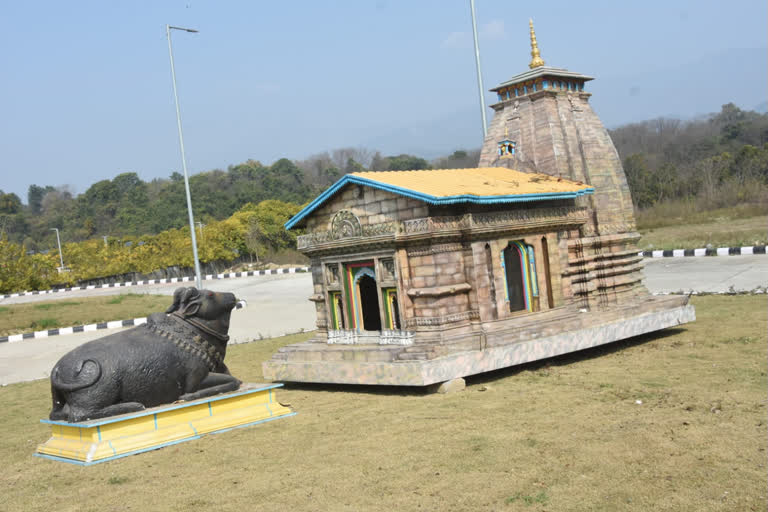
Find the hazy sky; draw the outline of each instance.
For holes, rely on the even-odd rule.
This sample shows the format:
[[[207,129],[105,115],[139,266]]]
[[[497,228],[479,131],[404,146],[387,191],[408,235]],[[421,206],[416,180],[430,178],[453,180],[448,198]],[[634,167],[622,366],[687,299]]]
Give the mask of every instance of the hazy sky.
[[[468,0],[314,1],[274,2],[254,1],[3,1],[0,5],[0,118],[0,190],[17,193],[25,203],[28,185],[70,185],[78,194],[94,182],[131,170],[147,180],[181,170],[165,28],[166,23],[200,29],[200,34],[172,34],[189,169],[194,173],[238,163],[251,158],[268,164],[281,157],[296,159],[337,147],[364,146],[390,154],[411,152],[432,158],[459,148],[479,147],[482,140]],[[511,0],[476,0],[484,83],[486,90],[525,70],[530,59],[528,18],[533,17],[541,53],[547,64],[594,76],[592,104],[608,126],[660,116],[691,116],[719,110],[729,100],[750,109],[766,101],[766,1],[760,0],[587,1],[518,2]]]

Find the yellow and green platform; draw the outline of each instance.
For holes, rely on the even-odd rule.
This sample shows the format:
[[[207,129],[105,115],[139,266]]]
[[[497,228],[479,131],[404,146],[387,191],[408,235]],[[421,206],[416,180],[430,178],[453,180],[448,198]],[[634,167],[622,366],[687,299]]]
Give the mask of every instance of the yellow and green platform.
[[[192,401],[161,406],[134,413],[76,423],[48,420],[40,421],[51,425],[52,438],[37,447],[35,456],[82,465],[91,465],[199,438],[204,435],[253,425],[296,414],[291,409],[282,405],[275,400],[275,389],[283,385],[279,384],[245,384],[237,391]]]

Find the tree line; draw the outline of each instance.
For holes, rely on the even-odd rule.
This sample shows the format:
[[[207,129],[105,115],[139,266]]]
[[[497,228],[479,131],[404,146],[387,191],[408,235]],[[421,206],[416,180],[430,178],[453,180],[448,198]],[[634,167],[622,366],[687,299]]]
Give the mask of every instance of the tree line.
[[[17,195],[0,191],[0,292],[39,288],[131,272],[148,272],[173,266],[192,268],[192,258],[183,177],[175,172],[168,178],[146,182],[130,171],[93,184],[84,193],[76,195],[67,187],[30,185],[25,205]],[[294,248],[296,232],[287,233],[281,226],[298,210],[343,175],[351,172],[476,167],[480,150],[458,150],[445,157],[432,160],[409,154],[387,156],[362,148],[342,148],[293,161],[283,158],[268,166],[254,160],[190,176],[195,218],[205,226],[198,238],[201,262],[230,261],[245,256],[263,258],[267,253]],[[715,208],[742,203],[768,204],[768,115],[740,109],[729,103],[716,114],[690,121],[662,118],[624,125],[609,132],[622,160],[636,209],[643,210],[668,201],[693,201],[701,208]],[[71,273],[59,274],[54,227],[61,229],[65,264],[72,267]]]
[[[621,157],[636,209],[647,209],[664,202],[684,200],[698,203],[699,207],[711,209],[743,203],[768,203],[768,114],[742,110],[732,104],[725,104],[719,113],[691,121],[663,118],[625,125],[609,132]]]
[[[75,195],[68,186],[30,185],[25,205],[16,194],[0,192],[0,236],[6,236],[7,240],[24,245],[27,251],[46,251],[56,247],[55,233],[50,228],[59,228],[63,240],[82,241],[106,236],[121,239],[157,234],[170,229],[180,229],[188,223],[183,176],[176,171],[168,178],[145,182],[134,172],[125,172],[110,180],[103,180],[93,184],[83,193]],[[413,155],[386,156],[360,148],[343,148],[310,156],[303,160],[294,161],[284,158],[269,165],[253,160],[220,169],[200,173],[189,177],[195,220],[205,224],[225,219],[249,203],[256,204],[269,199],[295,204],[302,204],[310,200],[346,173],[369,170],[431,169],[433,163]],[[452,155],[441,160],[441,164],[475,166],[480,152],[457,151]]]

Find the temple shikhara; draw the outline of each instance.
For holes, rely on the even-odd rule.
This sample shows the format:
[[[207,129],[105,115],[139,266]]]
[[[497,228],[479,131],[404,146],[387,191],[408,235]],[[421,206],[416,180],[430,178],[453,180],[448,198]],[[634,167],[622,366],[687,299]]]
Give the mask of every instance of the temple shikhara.
[[[642,257],[638,252],[632,201],[619,156],[603,124],[589,105],[588,76],[544,65],[531,23],[532,60],[528,70],[493,88],[498,100],[477,168],[353,173],[346,175],[292,218],[285,227],[306,229],[298,240],[298,249],[310,257],[318,329],[311,341],[282,347],[263,367],[265,378],[280,381],[425,386],[595,346],[693,321],[696,313],[683,296],[652,297],[643,284]]]

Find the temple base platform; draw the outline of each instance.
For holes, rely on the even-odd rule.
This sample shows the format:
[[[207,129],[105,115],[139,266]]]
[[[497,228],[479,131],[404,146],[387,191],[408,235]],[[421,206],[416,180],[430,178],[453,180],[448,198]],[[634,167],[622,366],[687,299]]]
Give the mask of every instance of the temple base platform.
[[[405,346],[366,344],[349,345],[329,344],[319,339],[283,347],[269,360],[263,363],[263,376],[272,381],[405,386],[426,386],[582,350],[695,321],[695,308],[688,304],[687,297],[668,296],[664,297],[648,297],[608,309],[587,311],[572,307],[565,307],[508,319],[474,324],[451,336],[444,336],[445,332],[416,333],[413,344]]]
[[[90,465],[155,449],[199,438],[206,434],[218,433],[237,428],[249,426],[296,414],[290,408],[283,406],[275,400],[275,390],[283,384],[243,384],[237,391],[188,402],[181,402],[155,407],[138,412],[75,423],[62,421],[40,420],[51,425],[52,437],[37,447],[35,456],[82,465]]]

